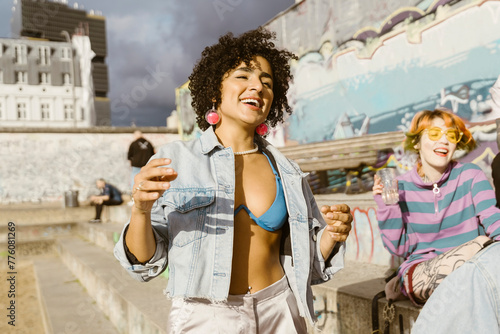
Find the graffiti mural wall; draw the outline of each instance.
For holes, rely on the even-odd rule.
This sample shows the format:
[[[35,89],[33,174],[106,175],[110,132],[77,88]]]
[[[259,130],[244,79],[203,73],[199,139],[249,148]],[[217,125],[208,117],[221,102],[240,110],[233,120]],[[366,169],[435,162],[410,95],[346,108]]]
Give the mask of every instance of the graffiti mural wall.
[[[437,1],[322,1],[306,0],[298,4],[269,23],[268,28],[278,32],[282,46],[296,52],[300,58],[293,67],[295,76],[289,95],[294,113],[288,120],[286,126],[286,142],[306,143],[343,138],[370,133],[406,130],[413,116],[417,111],[442,106],[451,109],[465,120],[473,123],[492,121],[500,116],[500,110],[493,108],[490,91],[500,74],[500,1]],[[312,128],[316,131],[303,131]]]

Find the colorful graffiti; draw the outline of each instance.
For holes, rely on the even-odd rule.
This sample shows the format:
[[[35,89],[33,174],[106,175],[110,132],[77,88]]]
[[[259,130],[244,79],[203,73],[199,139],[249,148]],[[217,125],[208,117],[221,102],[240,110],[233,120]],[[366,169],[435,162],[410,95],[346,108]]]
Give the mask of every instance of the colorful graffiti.
[[[372,207],[365,208],[355,207],[350,209],[354,219],[349,237],[347,240],[347,245],[346,260],[350,260],[355,261],[393,267],[398,265],[398,259],[390,255],[390,253],[384,248],[381,237],[376,216],[376,209]]]
[[[271,139],[279,144],[309,143],[389,131],[406,130],[416,111],[442,106],[451,109],[465,120],[472,122],[485,122],[500,117],[500,108],[495,109],[489,90],[500,75],[500,0],[424,0],[374,1],[306,0],[298,3],[269,22],[265,27],[277,33],[279,47],[286,48],[297,54],[300,59],[292,64],[294,77],[288,96],[293,112],[282,128]],[[189,91],[186,84],[177,89],[177,105],[183,130],[182,139],[189,139],[199,135],[190,103]]]
[[[371,26],[358,30],[350,40],[346,41],[330,53],[325,53],[318,38],[317,50],[304,53],[294,68],[294,81],[291,87],[289,100],[293,102],[294,113],[287,121],[287,141],[299,143],[315,142],[365,134],[407,129],[414,114],[420,110],[443,106],[452,110],[464,119],[473,122],[483,122],[500,117],[500,111],[493,109],[489,90],[500,75],[500,1],[422,1],[413,8],[400,8],[389,15],[375,29]],[[304,128],[316,130],[305,132]],[[286,16],[279,19],[286,21]]]
[[[461,161],[476,161],[489,177],[491,157],[499,151],[496,142],[495,119],[500,118],[500,0],[383,0],[377,1],[303,0],[265,24],[267,28],[276,32],[279,46],[296,53],[300,59],[292,64],[294,78],[287,97],[294,112],[279,130],[272,133],[271,142],[276,145],[304,144],[399,130],[406,132],[415,113],[423,109],[446,107],[466,121],[479,144],[477,149],[467,155],[459,151],[455,158]],[[392,152],[381,152],[380,161],[374,166],[365,166],[362,172],[350,179],[352,172],[343,170],[328,171],[328,187],[321,191],[343,192],[348,182],[370,188],[370,174],[364,175],[381,167],[392,157],[407,170],[415,164],[415,158],[403,151],[401,147],[395,147]],[[178,110],[183,127],[182,139],[188,139],[199,135],[189,104],[190,99],[186,84],[179,88]]]

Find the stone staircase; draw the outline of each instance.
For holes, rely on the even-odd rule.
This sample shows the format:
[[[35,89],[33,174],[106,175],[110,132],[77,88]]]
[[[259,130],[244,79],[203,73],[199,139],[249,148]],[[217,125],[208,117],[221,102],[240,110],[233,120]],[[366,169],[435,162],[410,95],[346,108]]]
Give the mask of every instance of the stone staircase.
[[[16,257],[32,263],[35,273],[38,293],[42,310],[43,326],[46,333],[126,333],[135,334],[164,333],[170,303],[163,294],[167,280],[164,275],[144,284],[132,279],[113,256],[112,250],[127,219],[130,208],[126,205],[108,208],[109,223],[91,224],[86,221],[93,216],[94,208],[86,206],[73,208],[49,207],[41,205],[23,207],[0,206],[0,251],[7,249],[7,230],[5,222],[10,221],[16,223]],[[313,287],[315,308],[319,317],[318,329],[309,328],[309,333],[372,333],[371,306],[373,296],[384,288],[384,279],[390,271],[388,267],[355,262],[346,262],[346,268],[339,272],[332,281]],[[396,302],[395,319],[391,325],[391,333],[408,333],[419,312],[408,301]],[[382,311],[387,300],[381,299],[379,303],[379,323],[383,325]]]

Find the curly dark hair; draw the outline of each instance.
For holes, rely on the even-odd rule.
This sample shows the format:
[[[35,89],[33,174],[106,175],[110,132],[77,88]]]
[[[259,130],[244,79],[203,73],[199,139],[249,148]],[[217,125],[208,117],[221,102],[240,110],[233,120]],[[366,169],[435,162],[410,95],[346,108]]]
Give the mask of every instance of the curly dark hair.
[[[288,104],[286,95],[291,77],[289,60],[298,58],[292,53],[285,50],[278,50],[272,40],[276,38],[276,34],[260,27],[236,37],[230,32],[220,37],[218,43],[205,48],[201,55],[201,59],[195,65],[192,73],[189,77],[189,87],[192,97],[192,106],[197,116],[196,120],[200,130],[206,130],[210,125],[205,119],[205,114],[213,105],[212,99],[217,100],[216,107],[221,101],[221,88],[224,75],[238,66],[243,62],[248,65],[254,56],[262,56],[270,63],[273,74],[273,88],[274,98],[266,121],[272,127],[283,120],[284,112],[291,114],[292,110]]]

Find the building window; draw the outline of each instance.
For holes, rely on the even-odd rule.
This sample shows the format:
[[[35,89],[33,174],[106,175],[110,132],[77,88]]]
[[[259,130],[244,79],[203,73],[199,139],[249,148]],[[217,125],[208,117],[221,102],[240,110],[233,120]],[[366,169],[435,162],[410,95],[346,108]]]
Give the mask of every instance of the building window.
[[[27,112],[26,103],[22,102],[21,103],[17,103],[17,116],[18,120],[26,120],[27,118]]]
[[[62,47],[61,50],[61,59],[64,60],[71,60],[71,48],[67,47]]]
[[[66,85],[71,85],[71,77],[69,73],[63,73],[63,84]]]
[[[50,73],[41,72],[40,74],[39,72],[39,80],[40,84],[50,84],[51,80],[50,80],[51,78]]]
[[[3,83],[3,72],[4,71],[0,70],[0,83]]]
[[[27,84],[28,80],[27,76],[27,72],[25,71],[16,71],[16,83],[21,84]]]
[[[85,120],[85,110],[84,108],[80,108],[80,114],[81,112],[80,118],[82,121]]]
[[[15,48],[15,60],[16,64],[27,64],[27,46],[25,45],[16,45]]]
[[[46,65],[44,66],[50,65],[50,47],[45,46],[41,46],[40,48],[39,46],[39,59],[40,65]]]
[[[74,112],[73,105],[71,104],[64,104],[64,119],[67,120],[74,120]]]
[[[41,106],[41,119],[44,120],[50,120],[50,104],[46,103],[42,103]]]

